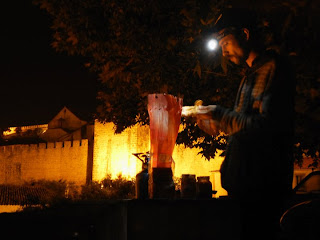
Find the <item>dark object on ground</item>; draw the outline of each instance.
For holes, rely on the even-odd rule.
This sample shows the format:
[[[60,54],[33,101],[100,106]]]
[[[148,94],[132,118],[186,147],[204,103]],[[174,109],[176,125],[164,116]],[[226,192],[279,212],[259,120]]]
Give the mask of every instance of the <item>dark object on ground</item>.
[[[144,169],[136,175],[136,198],[139,199],[148,199],[148,182],[149,178],[148,169]]]
[[[175,186],[173,180],[173,176],[171,168],[153,168],[151,173],[149,175],[149,181],[148,185],[149,189],[149,198],[154,199],[173,199],[175,196]]]
[[[312,240],[319,239],[319,233],[318,229],[320,225],[320,171],[316,171],[311,173],[300,182],[293,190],[293,194],[288,204],[288,208],[282,216],[280,220],[280,223],[283,234],[283,239],[288,240],[299,240],[297,239]]]

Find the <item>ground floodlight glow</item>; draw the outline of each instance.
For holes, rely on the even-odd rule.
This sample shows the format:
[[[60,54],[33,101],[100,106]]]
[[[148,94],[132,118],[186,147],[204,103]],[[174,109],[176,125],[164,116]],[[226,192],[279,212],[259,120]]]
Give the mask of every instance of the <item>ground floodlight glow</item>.
[[[217,40],[213,39],[211,39],[210,41],[209,39],[207,46],[210,51],[212,51],[216,49],[218,45],[218,44]]]

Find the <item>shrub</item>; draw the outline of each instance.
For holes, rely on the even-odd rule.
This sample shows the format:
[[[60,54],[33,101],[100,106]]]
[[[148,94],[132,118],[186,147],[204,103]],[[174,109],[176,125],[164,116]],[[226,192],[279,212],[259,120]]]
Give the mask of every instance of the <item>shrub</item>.
[[[83,185],[81,191],[80,200],[101,200],[108,199],[108,195],[106,191],[101,187],[101,183],[97,182],[92,182],[92,183],[85,185]]]
[[[111,179],[111,175],[109,175],[100,182],[92,182],[91,184],[82,186],[81,199],[84,200],[92,200],[115,199],[131,199],[135,197],[135,181],[132,179],[127,179],[121,176],[123,175],[118,175],[116,179]]]
[[[124,178],[121,174],[119,174],[116,179],[112,180],[110,176],[107,176],[102,182],[104,187],[108,193],[109,197],[112,199],[131,199],[135,197],[135,180],[133,179],[128,179]]]
[[[96,201],[112,199],[131,199],[135,197],[135,183],[134,179],[125,179],[122,175],[118,175],[116,179],[111,179],[111,175],[109,175],[100,182],[94,180],[92,183],[78,186],[73,183],[67,182],[62,180],[56,181],[44,180],[40,180],[28,182],[25,183],[24,186],[37,188],[42,189],[45,194],[41,194],[39,200],[39,204],[43,207],[53,206],[58,205],[69,202],[84,201]]]
[[[27,182],[23,185],[27,187],[32,187],[40,189],[44,189],[45,194],[41,194],[39,198],[39,204],[45,207],[60,204],[66,201],[67,199],[66,194],[67,186],[69,186],[70,185],[66,183],[66,181],[61,180],[57,181],[49,180],[36,180],[38,181],[33,181]]]

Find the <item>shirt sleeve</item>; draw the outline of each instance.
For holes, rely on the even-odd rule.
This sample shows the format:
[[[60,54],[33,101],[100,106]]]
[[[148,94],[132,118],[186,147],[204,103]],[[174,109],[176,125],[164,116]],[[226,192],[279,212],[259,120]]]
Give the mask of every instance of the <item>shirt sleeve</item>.
[[[254,128],[261,128],[268,123],[268,115],[266,114],[251,114],[239,113],[235,111],[221,106],[217,106],[216,110],[212,113],[213,119],[219,122],[220,126],[220,129],[227,133],[228,134],[233,134],[243,129]]]
[[[274,60],[263,65],[259,70],[255,77],[254,81],[250,84],[254,85],[249,87],[253,89],[248,93],[244,93],[242,104],[247,107],[243,110],[244,106],[240,106],[240,111],[219,106],[212,112],[212,118],[220,123],[220,129],[229,134],[233,134],[244,129],[264,129],[274,127],[277,121],[277,120],[284,111],[282,111],[284,107],[281,100],[284,96],[281,89],[282,88],[281,84],[282,79],[279,79],[279,74],[276,74],[276,65]]]

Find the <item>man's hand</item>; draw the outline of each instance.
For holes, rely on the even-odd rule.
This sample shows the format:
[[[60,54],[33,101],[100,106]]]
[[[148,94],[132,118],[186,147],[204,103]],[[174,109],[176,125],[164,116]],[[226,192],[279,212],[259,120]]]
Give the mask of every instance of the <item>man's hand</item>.
[[[209,134],[213,136],[217,135],[219,132],[219,122],[211,119],[199,119],[198,117],[197,122],[197,124],[200,129]]]
[[[212,105],[204,106],[200,104],[199,105],[200,100],[196,101],[195,106],[184,106],[182,109],[182,116],[187,117],[191,117],[196,118],[198,127],[210,135],[217,135],[219,131],[219,122],[213,120],[212,117],[212,112],[216,109],[216,105]]]
[[[211,105],[205,106],[199,105],[196,112],[197,123],[198,127],[205,132],[211,135],[217,135],[219,132],[219,122],[212,119],[212,112],[216,109],[216,105]]]

